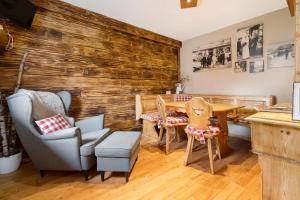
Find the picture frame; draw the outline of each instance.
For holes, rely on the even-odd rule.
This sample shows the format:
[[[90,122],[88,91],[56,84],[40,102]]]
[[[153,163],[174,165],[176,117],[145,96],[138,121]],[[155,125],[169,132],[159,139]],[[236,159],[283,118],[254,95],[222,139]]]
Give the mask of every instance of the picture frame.
[[[264,25],[263,23],[259,23],[251,26],[249,26],[238,29],[236,33],[237,35],[236,47],[237,47],[236,52],[238,61],[239,60],[243,60],[263,57],[264,45]]]
[[[261,73],[265,71],[264,66],[264,60],[262,59],[260,60],[255,60],[249,61],[249,73]]]
[[[194,48],[192,52],[193,72],[209,71],[212,70],[225,69],[232,68],[232,47],[231,38],[228,38],[221,40],[204,45],[202,45],[196,48]]]
[[[292,115],[292,119],[296,121],[300,121],[300,82],[296,82],[295,84],[294,82],[293,89],[293,104]]]
[[[236,73],[247,72],[247,62],[246,60],[242,60],[242,61],[235,62],[234,68],[234,72]]]
[[[267,50],[267,68],[275,68],[290,67],[294,67],[295,65],[295,45],[294,41],[286,41],[284,42],[276,43],[268,45]]]

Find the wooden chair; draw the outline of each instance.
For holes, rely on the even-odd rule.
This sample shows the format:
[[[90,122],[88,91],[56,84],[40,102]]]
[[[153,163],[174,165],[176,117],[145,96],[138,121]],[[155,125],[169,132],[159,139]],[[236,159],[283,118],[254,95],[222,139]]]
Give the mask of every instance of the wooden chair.
[[[209,120],[212,116],[212,106],[201,97],[195,97],[186,104],[186,111],[189,118],[189,123],[185,130],[188,136],[188,141],[184,163],[186,166],[188,163],[188,158],[192,153],[194,140],[198,137],[200,141],[200,143],[205,144],[205,138],[207,141],[208,150],[210,165],[211,173],[214,174],[214,170],[213,161],[216,155],[221,159],[218,139],[217,135],[219,130],[218,128],[214,128],[209,125]],[[216,144],[216,154],[213,156],[212,145],[212,141],[214,140]],[[213,132],[213,129],[217,129],[218,131]]]
[[[188,118],[185,116],[167,116],[165,104],[165,102],[161,96],[159,94],[157,97],[157,108],[160,114],[161,119],[159,123],[160,127],[160,131],[158,141],[158,145],[160,145],[162,141],[163,135],[163,131],[165,127],[166,131],[166,154],[170,153],[169,152],[169,146],[171,141],[170,139],[171,129],[173,129],[177,134],[177,127],[182,126],[186,126],[188,121]]]

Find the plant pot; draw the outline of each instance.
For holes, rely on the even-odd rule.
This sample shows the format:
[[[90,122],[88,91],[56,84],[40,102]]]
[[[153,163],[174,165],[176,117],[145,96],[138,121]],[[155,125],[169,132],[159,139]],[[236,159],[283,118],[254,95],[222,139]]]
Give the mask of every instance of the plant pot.
[[[0,174],[7,174],[16,171],[19,167],[21,163],[22,159],[22,151],[20,151],[20,152],[11,156],[7,157],[0,158]]]

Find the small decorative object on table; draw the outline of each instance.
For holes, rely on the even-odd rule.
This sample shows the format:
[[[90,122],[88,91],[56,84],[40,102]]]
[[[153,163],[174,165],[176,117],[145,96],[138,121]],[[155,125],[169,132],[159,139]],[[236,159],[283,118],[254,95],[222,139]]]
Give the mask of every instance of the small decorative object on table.
[[[219,121],[217,117],[211,117],[209,118],[210,126],[217,127],[219,126]]]
[[[176,94],[182,94],[184,90],[184,83],[189,81],[189,77],[188,76],[180,75],[180,78],[176,84]]]

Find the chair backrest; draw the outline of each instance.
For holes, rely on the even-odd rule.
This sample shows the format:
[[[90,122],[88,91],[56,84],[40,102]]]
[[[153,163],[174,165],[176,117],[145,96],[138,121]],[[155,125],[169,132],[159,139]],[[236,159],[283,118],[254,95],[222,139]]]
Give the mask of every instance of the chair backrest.
[[[204,130],[208,129],[209,122],[209,118],[212,117],[212,110],[213,112],[212,106],[211,104],[207,102],[201,97],[194,97],[193,99],[186,103],[186,112],[189,118],[189,125],[195,128],[204,129]]]
[[[64,105],[64,106],[66,113],[67,115],[71,104],[71,96],[70,92],[66,91],[62,91],[57,93],[56,93],[61,99]]]
[[[166,119],[166,108],[164,99],[159,95],[158,94],[156,102],[157,104],[157,109],[159,113],[162,120],[165,121]]]
[[[23,146],[35,165],[35,166],[39,166],[40,160],[39,158],[43,156],[44,151],[40,151],[40,134],[34,126],[32,115],[32,111],[33,109],[31,99],[26,95],[22,93],[17,93],[7,97],[8,105],[11,117],[12,117],[18,136]]]

